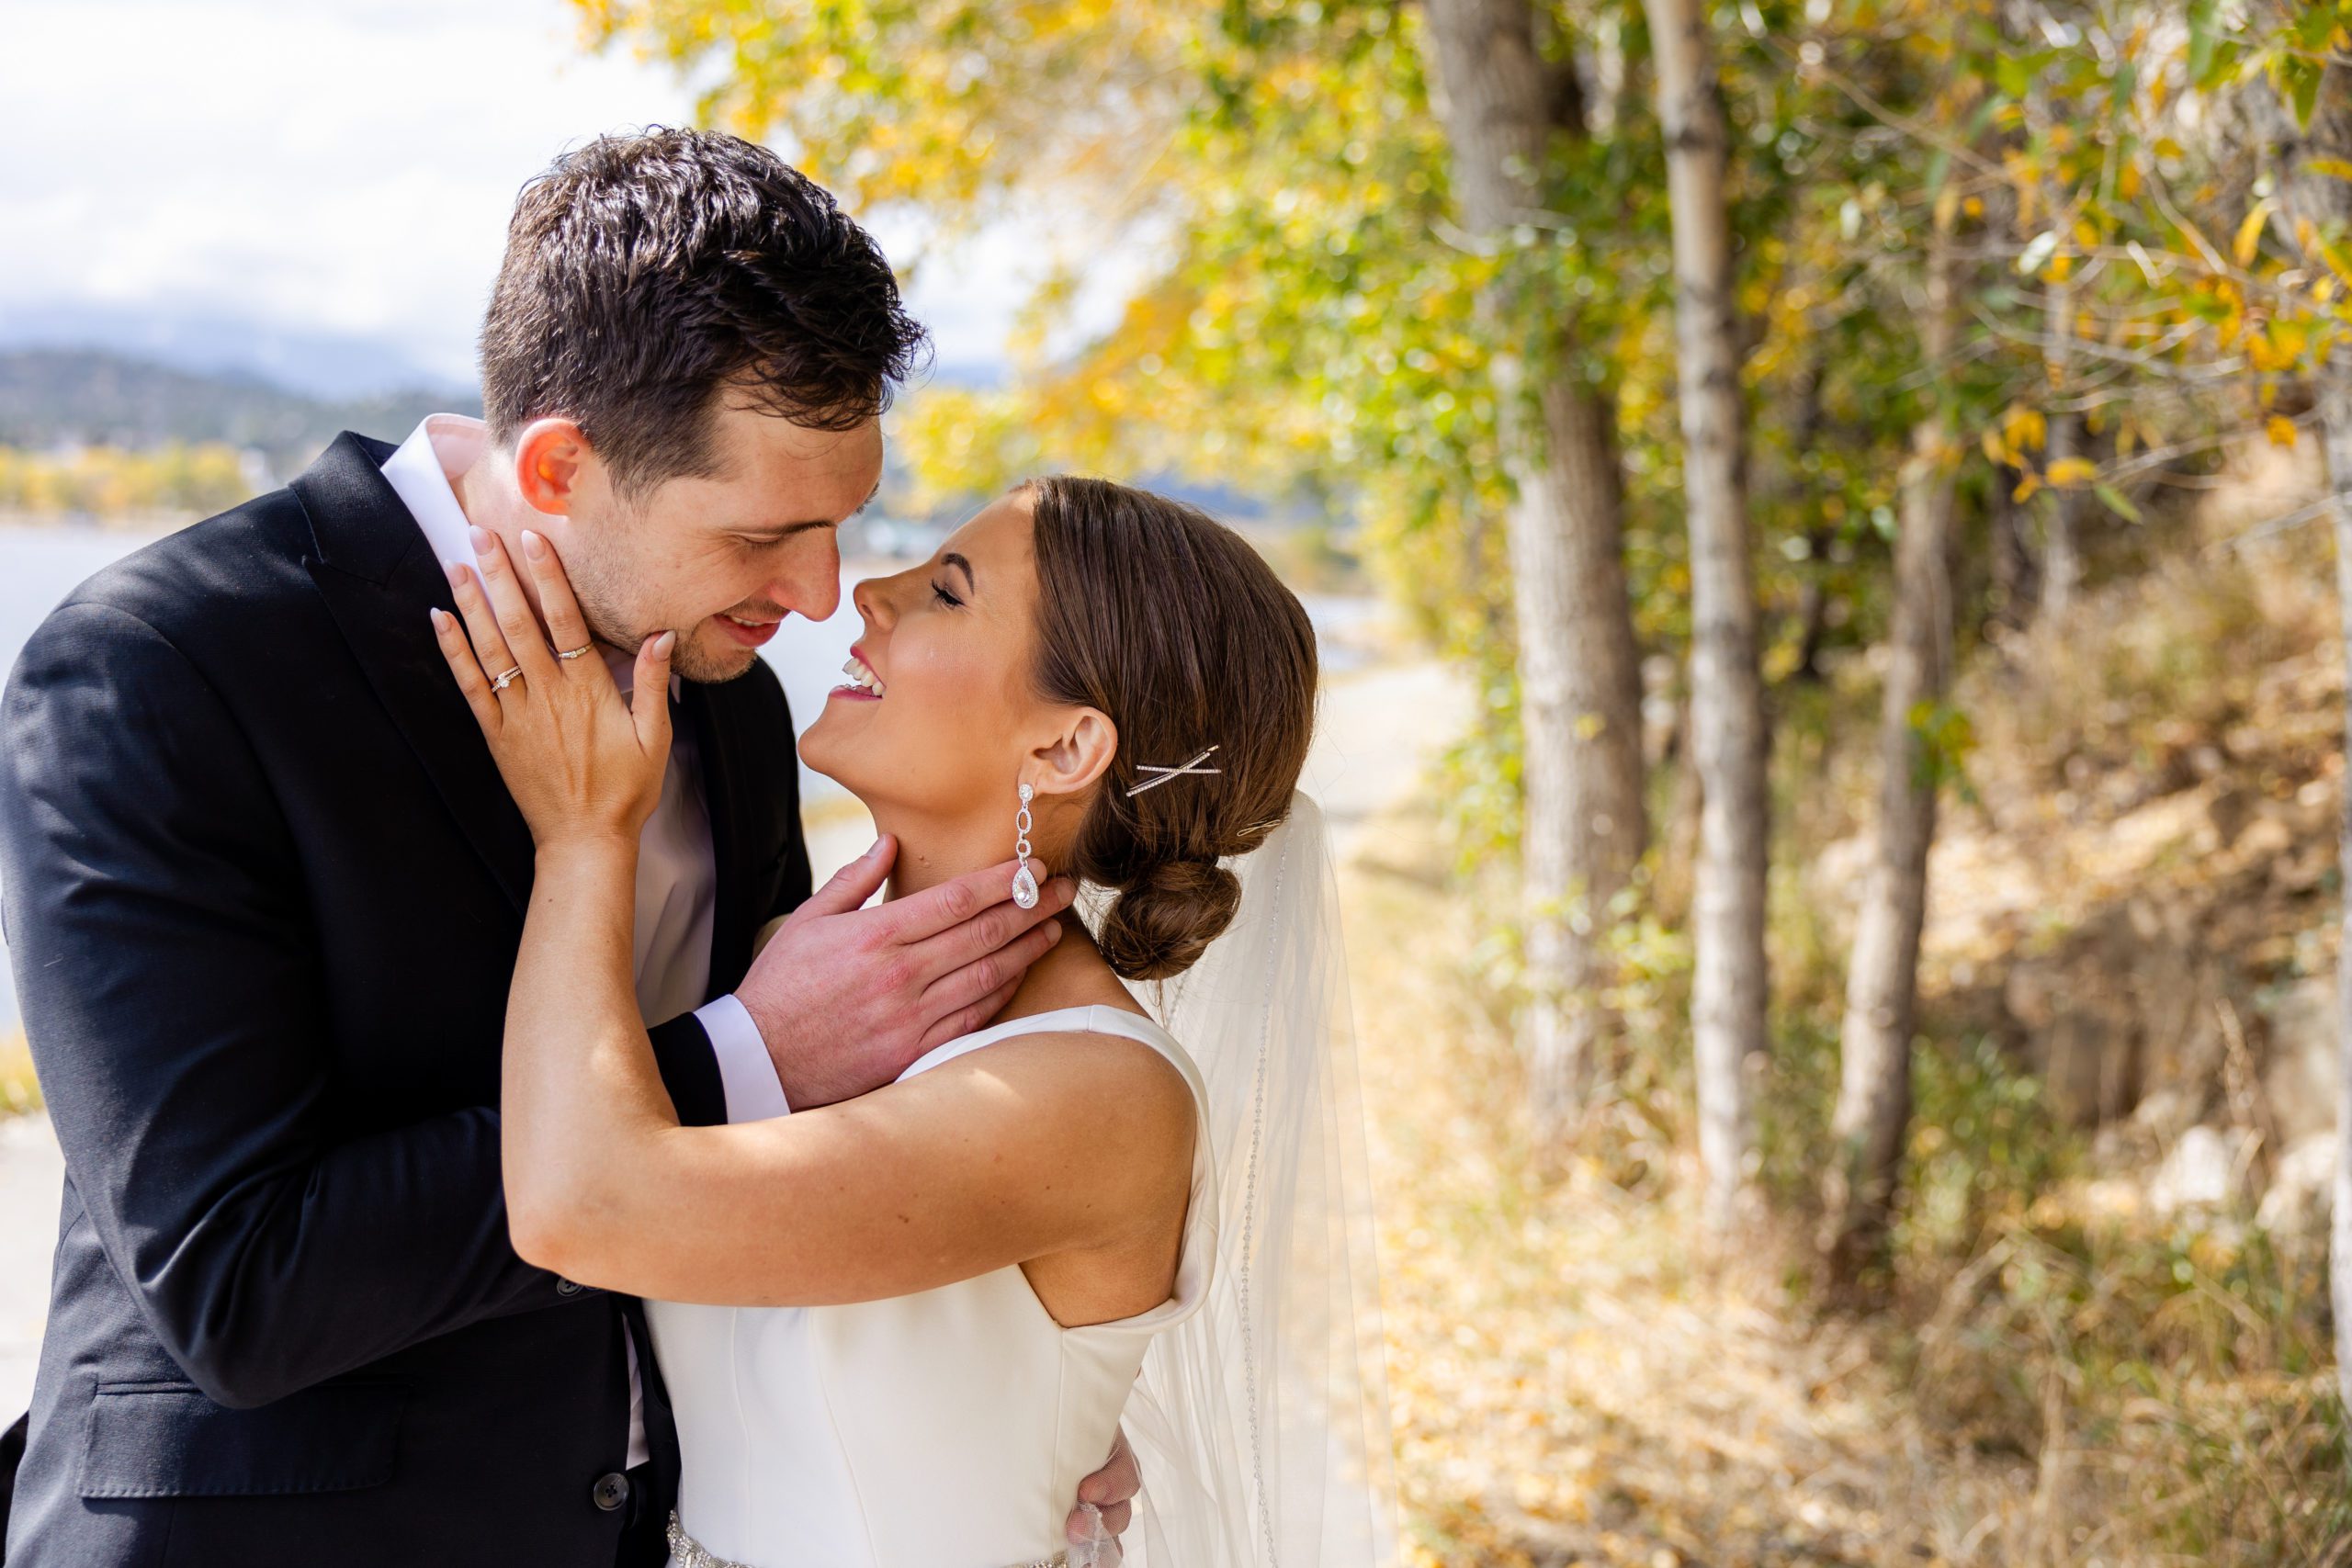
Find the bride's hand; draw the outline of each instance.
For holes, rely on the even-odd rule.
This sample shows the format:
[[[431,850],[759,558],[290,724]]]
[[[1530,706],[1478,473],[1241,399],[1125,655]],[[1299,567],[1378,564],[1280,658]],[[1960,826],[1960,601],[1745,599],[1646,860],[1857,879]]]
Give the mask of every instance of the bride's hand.
[[[659,800],[670,744],[669,682],[673,632],[649,639],[638,652],[633,701],[625,703],[590,636],[560,564],[548,542],[535,533],[523,534],[524,551],[547,623],[543,635],[503,547],[493,535],[477,531],[481,571],[454,568],[449,574],[462,621],[435,608],[431,616],[439,646],[539,847],[589,840],[636,840]],[[516,671],[501,687],[496,678]]]

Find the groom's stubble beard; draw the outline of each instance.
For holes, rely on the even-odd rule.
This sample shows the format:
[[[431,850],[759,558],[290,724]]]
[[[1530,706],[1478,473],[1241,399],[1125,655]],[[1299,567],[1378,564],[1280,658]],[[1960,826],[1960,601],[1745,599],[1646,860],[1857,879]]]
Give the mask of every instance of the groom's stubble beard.
[[[582,538],[567,554],[564,564],[584,622],[594,638],[602,644],[635,654],[646,639],[663,630],[676,630],[680,636],[672,657],[672,673],[686,681],[707,684],[725,683],[748,674],[759,657],[754,649],[730,648],[716,657],[702,646],[695,626],[673,627],[652,624],[659,617],[633,609],[634,589],[643,584],[645,575],[622,558],[627,551],[604,547]],[[637,519],[623,522],[622,528],[634,527]],[[759,606],[741,605],[729,608],[752,611]]]

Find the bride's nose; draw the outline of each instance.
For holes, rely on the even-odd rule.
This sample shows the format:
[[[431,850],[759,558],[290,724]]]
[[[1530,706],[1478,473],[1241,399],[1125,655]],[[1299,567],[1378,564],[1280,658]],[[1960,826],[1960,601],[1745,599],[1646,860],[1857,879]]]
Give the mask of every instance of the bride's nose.
[[[887,611],[888,595],[884,591],[888,579],[867,579],[855,585],[852,591],[852,601],[857,612],[869,626],[877,629],[886,629],[892,616]]]

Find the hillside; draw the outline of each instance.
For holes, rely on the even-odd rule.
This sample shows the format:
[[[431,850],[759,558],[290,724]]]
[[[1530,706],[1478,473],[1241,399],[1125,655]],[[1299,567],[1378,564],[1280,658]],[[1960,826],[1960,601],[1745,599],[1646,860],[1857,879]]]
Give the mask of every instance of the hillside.
[[[68,446],[104,445],[143,450],[175,443],[213,443],[259,450],[280,475],[297,470],[340,431],[347,428],[390,439],[400,439],[428,412],[479,412],[479,400],[450,392],[415,391],[351,401],[331,401],[290,391],[246,373],[196,373],[94,349],[34,348],[0,351],[0,446],[40,451]]]

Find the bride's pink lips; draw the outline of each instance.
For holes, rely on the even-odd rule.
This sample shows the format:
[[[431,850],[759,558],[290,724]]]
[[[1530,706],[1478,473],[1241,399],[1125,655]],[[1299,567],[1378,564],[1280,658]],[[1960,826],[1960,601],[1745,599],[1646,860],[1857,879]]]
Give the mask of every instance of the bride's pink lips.
[[[883,699],[877,694],[861,685],[852,682],[846,682],[831,689],[828,694],[828,701],[837,699],[854,702],[877,702]],[[871,670],[871,664],[866,660],[862,642],[853,646],[849,651],[851,656]]]
[[[712,618],[725,635],[745,647],[758,648],[772,639],[781,624],[781,620],[749,625],[722,614]]]

